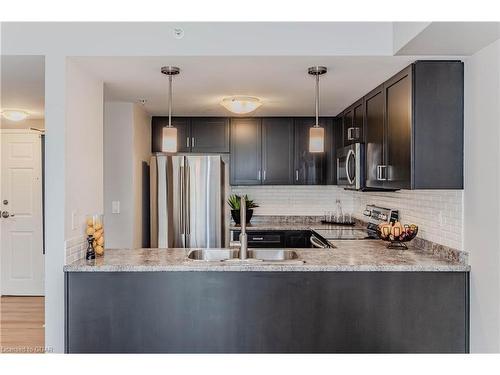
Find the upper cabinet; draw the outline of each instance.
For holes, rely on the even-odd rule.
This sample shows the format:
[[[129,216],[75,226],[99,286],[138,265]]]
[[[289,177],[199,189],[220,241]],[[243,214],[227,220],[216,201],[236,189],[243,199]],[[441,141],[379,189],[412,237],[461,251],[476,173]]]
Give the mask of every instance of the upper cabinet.
[[[226,153],[230,151],[229,142],[230,139],[229,118],[193,118],[191,121],[191,151],[199,153]]]
[[[230,181],[231,185],[260,185],[262,180],[261,151],[261,134],[262,130],[260,118],[233,118],[231,121],[231,147],[230,170]]]
[[[316,120],[313,118],[294,118],[294,184],[303,185],[311,185],[326,184],[327,167],[326,164],[326,153],[313,153],[309,152],[309,130]],[[329,133],[330,121],[320,118],[320,125],[325,128],[325,133]]]
[[[365,119],[366,125],[364,130],[365,144],[366,169],[365,171],[366,185],[373,188],[383,188],[383,181],[379,179],[380,171],[380,166],[383,165],[384,158],[383,154],[384,150],[385,131],[384,124],[384,114],[385,98],[383,84],[365,96]]]
[[[345,146],[355,143],[359,142],[363,142],[364,110],[364,100],[360,99],[349,107],[342,113],[343,125],[343,136]]]
[[[293,168],[294,124],[292,118],[262,118],[262,183],[272,185],[285,185],[293,183]]]
[[[231,185],[257,185],[261,184],[274,185],[285,185],[293,183],[293,145],[294,127],[292,118],[233,118],[231,122]]]
[[[172,119],[172,125],[177,128],[177,136],[178,152],[213,153],[229,153],[229,119],[225,118],[200,118],[196,117],[192,118],[187,118],[177,117]],[[162,128],[168,125],[168,117],[162,116],[156,116],[152,118],[152,152],[161,152]]]
[[[364,97],[364,128],[366,147],[366,188],[401,189],[463,189],[463,183],[463,63],[459,61],[418,61],[400,72]]]

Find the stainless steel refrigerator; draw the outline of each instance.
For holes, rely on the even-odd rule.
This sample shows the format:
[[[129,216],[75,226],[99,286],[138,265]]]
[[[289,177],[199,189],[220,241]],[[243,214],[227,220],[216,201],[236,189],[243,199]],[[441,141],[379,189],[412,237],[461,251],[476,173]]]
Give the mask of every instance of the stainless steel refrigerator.
[[[208,156],[174,156],[162,154],[158,154],[152,157],[150,165],[151,237],[151,247],[166,248],[180,248],[184,247],[199,248],[219,248],[224,247],[224,211],[223,207],[225,195],[225,167],[220,155]]]

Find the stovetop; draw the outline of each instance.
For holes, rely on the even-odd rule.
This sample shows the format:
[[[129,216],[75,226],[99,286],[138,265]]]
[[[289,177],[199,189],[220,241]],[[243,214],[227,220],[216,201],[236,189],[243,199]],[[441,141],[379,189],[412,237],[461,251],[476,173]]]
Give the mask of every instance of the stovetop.
[[[356,240],[373,239],[374,237],[370,235],[367,229],[359,228],[333,228],[331,229],[316,229],[315,232],[322,237],[327,240]]]

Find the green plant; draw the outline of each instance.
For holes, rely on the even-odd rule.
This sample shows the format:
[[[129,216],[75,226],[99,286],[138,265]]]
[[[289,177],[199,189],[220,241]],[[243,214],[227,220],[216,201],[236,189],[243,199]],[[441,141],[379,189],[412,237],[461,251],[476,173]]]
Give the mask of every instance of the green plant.
[[[240,210],[240,208],[241,196],[235,194],[231,195],[230,195],[228,199],[228,203],[231,209],[234,210]],[[246,208],[249,209],[259,207],[254,201],[249,199],[247,194],[245,196]]]

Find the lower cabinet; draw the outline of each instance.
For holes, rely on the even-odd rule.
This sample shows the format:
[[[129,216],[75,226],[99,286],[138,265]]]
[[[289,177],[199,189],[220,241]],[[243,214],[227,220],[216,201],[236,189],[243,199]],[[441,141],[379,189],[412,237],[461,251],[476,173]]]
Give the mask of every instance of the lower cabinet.
[[[269,231],[255,231],[247,231],[248,247],[251,248],[311,248],[312,246],[310,241],[311,231],[307,230],[301,231],[303,230]],[[240,230],[232,231],[231,240],[234,241],[239,241]]]
[[[469,349],[469,272],[233,272],[70,272],[65,274],[65,352],[70,353],[467,353]]]

